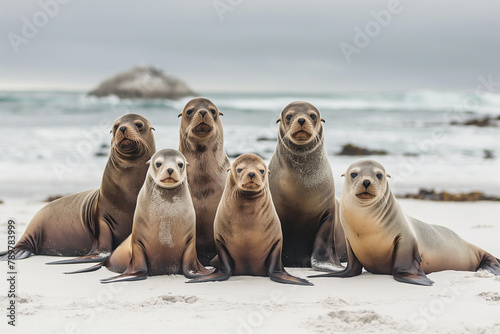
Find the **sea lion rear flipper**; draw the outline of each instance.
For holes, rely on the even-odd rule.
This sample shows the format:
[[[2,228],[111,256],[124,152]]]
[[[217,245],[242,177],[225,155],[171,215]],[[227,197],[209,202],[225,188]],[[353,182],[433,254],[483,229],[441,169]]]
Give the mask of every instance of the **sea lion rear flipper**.
[[[478,270],[485,270],[495,275],[496,276],[500,276],[500,260],[494,257],[490,254],[489,253],[485,253],[479,265]]]
[[[147,278],[148,274],[148,269],[146,256],[143,244],[136,241],[132,243],[132,256],[130,260],[129,264],[127,268],[123,274],[105,279],[101,279],[101,283],[109,283],[125,281],[130,281],[143,280]]]
[[[312,269],[320,271],[341,271],[343,268],[336,254],[334,243],[334,215],[331,211],[323,219],[320,227],[315,237],[311,259],[311,265]]]
[[[361,274],[362,270],[362,265],[352,250],[348,240],[346,238],[347,255],[348,259],[347,263],[347,267],[342,271],[332,272],[327,274],[315,275],[308,276],[308,278],[325,277],[351,277],[356,276]]]
[[[218,243],[217,246],[218,257],[219,261],[218,260],[219,265],[214,272],[208,275],[192,279],[186,282],[189,283],[196,283],[218,281],[224,281],[229,279],[232,275],[233,261],[230,256],[229,252],[227,250],[223,245]]]
[[[63,274],[74,274],[81,273],[92,272],[97,270],[101,268],[104,264],[104,261],[93,266],[86,268],[70,272],[66,272]]]
[[[434,282],[427,277],[420,264],[421,260],[416,242],[417,241],[409,242],[408,240],[402,241],[398,235],[399,240],[395,241],[393,260],[393,265],[392,274],[395,280],[405,283],[428,286],[432,286]]]
[[[199,277],[206,276],[212,273],[213,271],[206,268],[202,265],[198,259],[196,251],[195,242],[191,241],[187,246],[182,258],[182,269],[183,273],[186,278],[195,278]]]
[[[0,252],[0,261],[14,260],[18,260],[27,258],[33,254],[33,252],[29,251],[29,250],[17,248],[15,247],[12,251],[14,255],[9,258],[9,251]]]
[[[313,286],[314,284],[305,279],[304,279],[290,275],[284,268],[282,262],[281,255],[281,242],[277,242],[273,247],[269,255],[267,260],[268,268],[268,274],[271,280],[279,283],[292,284]]]

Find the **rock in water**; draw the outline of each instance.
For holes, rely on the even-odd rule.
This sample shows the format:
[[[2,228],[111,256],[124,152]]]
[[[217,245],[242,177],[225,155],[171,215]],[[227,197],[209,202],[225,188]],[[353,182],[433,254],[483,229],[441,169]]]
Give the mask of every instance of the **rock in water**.
[[[162,71],[151,66],[142,66],[135,67],[128,71],[118,74],[103,82],[95,89],[87,94],[91,96],[101,97],[111,95],[115,95],[121,98],[132,98],[153,99],[157,98],[174,99],[179,99],[188,96],[192,96],[196,95],[185,83],[177,79],[166,74]]]

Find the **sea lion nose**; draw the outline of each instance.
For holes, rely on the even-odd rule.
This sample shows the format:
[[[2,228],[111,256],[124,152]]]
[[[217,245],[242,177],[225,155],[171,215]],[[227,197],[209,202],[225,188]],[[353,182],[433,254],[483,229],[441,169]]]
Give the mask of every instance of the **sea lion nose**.
[[[171,174],[175,171],[171,168],[168,168],[167,171],[169,174],[169,175],[173,175]]]
[[[368,180],[364,180],[363,183],[364,187],[367,188],[370,186],[371,182]]]
[[[201,109],[200,113],[202,116],[203,118],[207,112],[208,111],[202,110]]]
[[[303,118],[299,118],[298,121],[301,126],[305,123],[305,119]]]
[[[255,173],[253,172],[251,172],[248,174],[251,179],[253,179],[255,175]]]
[[[120,131],[123,133],[125,133],[126,129],[126,126],[122,126],[121,128],[120,126]]]

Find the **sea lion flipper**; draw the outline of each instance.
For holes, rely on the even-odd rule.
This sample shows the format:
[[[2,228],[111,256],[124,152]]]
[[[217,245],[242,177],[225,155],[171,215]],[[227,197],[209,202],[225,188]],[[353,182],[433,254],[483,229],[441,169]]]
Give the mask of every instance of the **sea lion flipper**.
[[[9,258],[9,251],[4,251],[0,253],[0,261],[15,260],[25,259],[33,254],[31,251],[25,249],[15,248],[13,249],[14,257],[15,258]]]
[[[74,274],[81,273],[92,272],[97,270],[101,268],[104,264],[102,261],[101,263],[99,263],[90,267],[89,267],[82,269],[70,272],[66,272],[63,274]]]
[[[348,240],[346,240],[347,254],[348,259],[346,268],[344,270],[325,274],[307,276],[308,278],[325,277],[351,277],[356,276],[361,274],[362,270],[362,265],[354,253],[350,245]]]
[[[101,262],[107,259],[111,254],[111,253],[107,252],[109,253],[96,253],[90,254],[80,257],[71,259],[55,261],[46,263],[48,265],[70,264],[90,263]]]
[[[496,276],[500,276],[500,260],[494,257],[490,254],[489,253],[485,253],[478,268],[478,270],[485,270],[495,275]]]
[[[403,241],[400,239],[396,241],[396,246],[394,249],[392,274],[395,280],[405,283],[428,286],[432,286],[434,282],[427,277],[421,266],[421,259],[416,242]]]
[[[268,274],[271,280],[280,283],[288,284],[305,285],[312,286],[314,284],[305,279],[297,277],[291,275],[284,269],[281,258],[281,251],[282,247],[281,242],[277,242],[273,247],[268,257]]]
[[[226,248],[222,244],[217,244],[218,257],[219,261],[218,260],[219,265],[214,272],[208,275],[192,279],[186,282],[189,283],[199,283],[204,282],[223,281],[227,280],[231,277],[233,268],[233,261],[230,256]]]
[[[148,274],[148,269],[146,255],[144,245],[136,240],[135,241],[132,236],[132,256],[130,260],[129,264],[127,268],[123,274],[105,279],[101,279],[101,283],[109,283],[125,281],[130,281],[143,280],[147,278]]]
[[[195,243],[191,242],[186,248],[182,258],[182,269],[183,273],[186,278],[195,278],[199,277],[206,276],[212,273],[213,271],[206,268],[202,265],[198,259],[196,251]]]
[[[320,271],[339,271],[344,268],[337,257],[334,245],[334,214],[330,211],[324,218],[314,240],[313,251],[311,257],[311,265],[312,269]]]

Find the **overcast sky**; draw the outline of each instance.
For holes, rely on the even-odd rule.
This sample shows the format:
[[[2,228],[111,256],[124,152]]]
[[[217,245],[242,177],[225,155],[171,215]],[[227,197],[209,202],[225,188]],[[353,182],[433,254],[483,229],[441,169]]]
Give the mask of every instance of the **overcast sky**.
[[[478,76],[492,75],[500,82],[500,1],[400,1],[399,6],[390,7],[391,1],[278,1],[250,0],[136,1],[73,1],[54,7],[57,0],[23,1],[0,0],[0,89],[43,88],[90,89],[109,76],[141,63],[154,65],[184,80],[196,91],[234,90],[241,91],[319,91],[324,92],[347,91],[432,89],[441,90],[473,90],[478,84]],[[377,23],[372,12],[390,13],[388,7],[393,11],[389,18],[385,14],[383,25]],[[359,36],[359,31],[365,32],[369,27],[369,44]],[[340,45],[350,50],[349,63]],[[40,3],[52,4],[45,9],[54,17],[46,14]],[[38,31],[27,28],[31,23]]]

